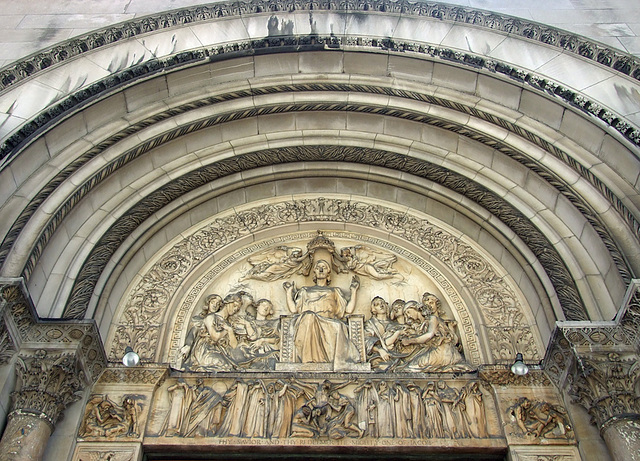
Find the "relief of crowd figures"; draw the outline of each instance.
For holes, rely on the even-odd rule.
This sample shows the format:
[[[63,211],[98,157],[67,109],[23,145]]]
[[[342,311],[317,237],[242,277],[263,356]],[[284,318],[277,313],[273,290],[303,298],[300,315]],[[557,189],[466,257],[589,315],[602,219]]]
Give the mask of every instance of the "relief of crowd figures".
[[[473,439],[490,438],[490,433],[484,396],[477,381],[470,381],[463,385],[452,385],[444,381],[370,380],[348,380],[337,383],[326,380],[309,381],[294,379],[238,379],[226,382],[209,382],[199,377],[193,382],[180,378],[167,384],[168,407],[155,412],[155,422],[150,425],[150,435],[164,437],[206,437],[331,439],[380,438],[396,438],[413,439],[422,438]]]
[[[82,424],[78,433],[79,437],[84,438],[113,438],[120,437],[137,438],[140,436],[139,425],[139,416],[141,409],[141,405],[138,396],[127,395],[122,398],[122,403],[119,404],[112,400],[107,395],[95,394],[90,397],[86,406]]]
[[[574,439],[573,430],[567,412],[562,406],[553,404],[546,401],[540,401],[532,400],[527,397],[520,397],[516,402],[507,409],[508,417],[517,427],[512,434],[534,439]]]
[[[402,283],[405,278],[392,267],[397,259],[394,255],[362,245],[336,250],[332,242],[320,234],[308,244],[306,252],[299,248],[282,246],[253,255],[247,260],[252,267],[239,279],[272,282],[283,280],[280,298],[274,302],[264,298],[256,300],[247,290],[239,290],[223,297],[217,294],[207,296],[201,311],[192,317],[184,342],[173,362],[176,369],[197,372],[248,370],[253,371],[273,370],[277,362],[312,363],[328,363],[334,365],[333,371],[354,371],[353,364],[368,363],[375,372],[465,372],[473,369],[464,359],[455,321],[447,320],[437,295],[425,291],[420,301],[397,299],[391,304],[378,295],[368,302],[358,298],[361,276],[375,282]],[[348,273],[353,275],[348,289],[331,286],[333,273]],[[313,284],[299,286],[290,278],[299,274],[306,277],[313,273]],[[354,315],[356,304],[368,305],[366,315]],[[323,259],[312,257],[319,248],[329,255]],[[276,310],[281,316],[275,318]]]
[[[202,311],[192,317],[185,343],[179,351],[176,368],[193,371],[273,370],[280,357],[282,333],[280,319],[274,319],[274,304],[266,299],[255,300],[246,292],[236,292],[223,298],[215,293],[207,297]],[[439,299],[433,294],[425,292],[421,302],[397,299],[390,306],[382,297],[375,297],[370,304],[370,316],[364,323],[363,335],[367,361],[375,372],[471,372],[473,368],[465,362],[456,329],[456,322],[443,318]],[[301,310],[296,315],[291,341],[296,345],[296,362],[331,362],[342,356],[345,361],[357,362],[359,354],[357,345],[348,330],[346,318],[325,317],[319,313]],[[336,345],[330,352],[322,343]]]

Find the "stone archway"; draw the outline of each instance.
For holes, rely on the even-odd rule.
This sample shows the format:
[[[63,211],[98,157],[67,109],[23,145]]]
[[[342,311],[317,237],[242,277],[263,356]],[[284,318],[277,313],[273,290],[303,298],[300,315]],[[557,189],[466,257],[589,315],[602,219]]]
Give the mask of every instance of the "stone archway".
[[[243,5],[211,5],[138,20],[72,41],[2,73],[3,101],[21,101],[5,125],[2,177],[11,185],[0,247],[1,275],[24,278],[40,315],[68,319],[95,318],[113,363],[129,342],[158,364],[169,360],[182,340],[195,308],[179,314],[174,303],[153,326],[140,312],[122,310],[139,280],[160,274],[151,268],[166,250],[213,221],[241,224],[243,230],[223,236],[212,261],[266,239],[270,225],[292,235],[313,227],[356,235],[350,242],[389,239],[398,254],[413,252],[448,273],[456,288],[445,301],[450,308],[456,295],[464,300],[455,320],[481,339],[463,341],[463,350],[478,350],[474,365],[502,364],[526,342],[532,362],[541,360],[547,342],[559,340],[554,321],[609,321],[625,301],[624,290],[638,272],[637,130],[626,117],[634,112],[629,98],[604,100],[595,88],[604,81],[628,95],[637,88],[637,62],[582,39],[496,15],[441,5],[395,2],[284,8],[254,1]],[[248,218],[266,219],[270,205],[287,204],[292,209],[322,197],[356,214],[314,220],[296,214],[295,219],[252,224]],[[505,287],[521,306],[512,320],[496,289],[483,298],[472,282],[457,272],[457,264],[492,268],[490,281]],[[424,237],[435,233],[461,248],[473,248],[456,262],[428,252]],[[548,378],[525,382],[543,402],[562,405],[563,394],[549,391]],[[577,74],[594,76],[589,85],[544,65],[552,60],[574,66]],[[496,415],[505,418],[517,402],[496,390]],[[28,105],[21,96],[45,85],[58,93]],[[122,375],[114,371],[93,390],[111,395]],[[125,381],[151,387],[163,372],[140,378],[129,374]],[[392,210],[367,221],[357,213],[368,207]],[[497,445],[527,445],[512,430]],[[140,404],[148,413],[155,391],[144,387]],[[54,83],[58,71],[80,77],[68,85]],[[476,37],[492,45],[486,53],[474,52]],[[502,317],[485,321],[494,300]],[[439,225],[410,234],[414,222]],[[485,379],[497,390],[504,382],[492,375]],[[183,326],[176,332],[167,327],[180,317]],[[524,45],[527,57],[511,52]],[[189,386],[197,384],[194,376],[186,376]],[[440,379],[460,391],[464,386]]]

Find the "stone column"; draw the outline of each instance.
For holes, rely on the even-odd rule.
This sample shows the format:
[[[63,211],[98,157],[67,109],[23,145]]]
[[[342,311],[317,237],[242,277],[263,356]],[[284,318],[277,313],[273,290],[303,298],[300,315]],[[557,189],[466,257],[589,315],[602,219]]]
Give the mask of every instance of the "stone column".
[[[592,352],[580,354],[574,372],[569,377],[570,391],[579,403],[585,407],[598,427],[614,461],[640,461],[640,397],[635,390],[635,384],[640,377],[637,354],[633,352],[622,353],[612,352]]]
[[[0,461],[37,461],[42,459],[49,438],[64,409],[71,403],[80,398],[80,394],[86,384],[84,372],[80,369],[76,354],[72,352],[39,349],[30,354],[21,353],[17,358],[16,369],[18,377],[17,390],[12,393],[12,404],[7,426],[0,441]]]

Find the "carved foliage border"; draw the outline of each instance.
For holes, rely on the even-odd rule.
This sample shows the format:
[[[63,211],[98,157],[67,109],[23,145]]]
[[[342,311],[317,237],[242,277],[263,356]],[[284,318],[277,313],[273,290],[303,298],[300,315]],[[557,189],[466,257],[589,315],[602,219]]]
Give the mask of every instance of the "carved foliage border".
[[[128,214],[119,219],[100,240],[89,255],[78,275],[63,315],[67,318],[77,318],[83,316],[103,267],[118,247],[134,229],[153,213],[187,191],[226,175],[260,166],[303,161],[342,161],[386,167],[429,179],[459,193],[484,207],[510,227],[529,247],[539,259],[555,288],[567,319],[574,320],[584,320],[588,318],[574,282],[561,257],[538,229],[518,211],[494,193],[443,167],[399,154],[392,154],[375,149],[340,146],[297,146],[288,148],[272,149],[242,155],[220,161],[174,180],[164,187],[139,201]],[[438,239],[437,235],[424,235],[424,243],[427,247],[430,239]],[[234,235],[219,235],[217,239],[234,241]],[[403,222],[404,218],[400,215],[396,221]],[[292,216],[301,213],[292,209]]]
[[[469,311],[455,289],[439,271],[421,257],[403,248],[388,241],[349,232],[324,231],[325,236],[332,239],[340,239],[355,240],[386,249],[410,261],[428,273],[446,295],[457,315],[459,331],[465,336],[464,352],[466,360],[473,365],[481,365],[481,355],[478,340],[478,336]],[[314,232],[289,235],[266,240],[246,247],[223,259],[217,263],[193,284],[184,301],[178,308],[175,318],[169,323],[173,326],[169,338],[169,350],[165,361],[170,361],[175,355],[179,347],[183,345],[187,327],[190,319],[188,316],[193,313],[194,303],[201,298],[203,290],[207,289],[216,277],[232,264],[262,249],[290,243],[293,240],[311,240],[318,235]],[[530,350],[535,343],[529,329],[523,333],[524,349]],[[121,343],[117,349],[123,348]]]
[[[487,326],[518,329],[527,347],[528,356],[535,361],[539,353],[534,336],[520,302],[514,290],[472,246],[426,220],[382,206],[348,200],[319,198],[289,201],[255,207],[218,217],[205,226],[174,245],[152,265],[128,294],[119,318],[114,322],[118,325],[111,348],[111,357],[119,357],[126,344],[133,344],[143,359],[157,361],[158,339],[166,310],[173,295],[187,275],[194,267],[216,251],[244,236],[266,229],[290,223],[315,222],[343,222],[381,229],[420,247],[458,275],[477,301]],[[138,330],[133,338],[129,333],[137,325],[145,325],[144,330]],[[498,355],[504,348],[492,348]],[[511,356],[515,353],[513,349],[508,351]],[[496,360],[505,358],[497,355]],[[204,281],[199,284],[204,289]]]
[[[54,65],[89,51],[146,33],[178,26],[221,18],[268,12],[303,10],[316,10],[378,12],[415,16],[474,25],[541,42],[594,61],[640,80],[640,60],[631,55],[567,31],[494,12],[434,2],[414,2],[406,0],[366,0],[357,2],[346,0],[325,0],[321,2],[314,0],[253,0],[213,4],[181,9],[148,16],[105,28],[61,43],[7,67],[0,72],[0,91]]]

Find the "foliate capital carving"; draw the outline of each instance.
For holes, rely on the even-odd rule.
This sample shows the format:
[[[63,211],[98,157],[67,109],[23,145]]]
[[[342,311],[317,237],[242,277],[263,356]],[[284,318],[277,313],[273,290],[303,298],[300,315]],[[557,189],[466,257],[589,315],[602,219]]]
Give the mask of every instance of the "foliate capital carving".
[[[40,349],[30,354],[20,354],[16,365],[16,369],[19,380],[17,390],[12,393],[12,414],[32,414],[46,421],[53,427],[60,418],[63,410],[70,404],[80,398],[80,394],[86,384],[85,375],[80,368],[77,355],[67,352],[53,352]]]
[[[580,356],[572,372],[568,375],[569,390],[573,397],[588,410],[593,422],[602,430],[611,419],[622,416],[637,417],[640,413],[640,395],[635,391],[636,385],[640,377],[640,368],[637,361],[637,356],[634,352],[622,353],[611,352],[607,353],[592,353],[587,356]]]
[[[585,322],[559,322],[550,342],[544,362],[544,369],[559,388],[567,387],[578,403],[582,404],[592,416],[592,421],[602,430],[609,422],[622,418],[637,418],[640,414],[640,395],[637,391],[640,377],[640,368],[638,364],[638,348],[640,344],[640,336],[637,329],[640,324],[640,280],[633,280],[629,287],[623,306],[613,321]]]

